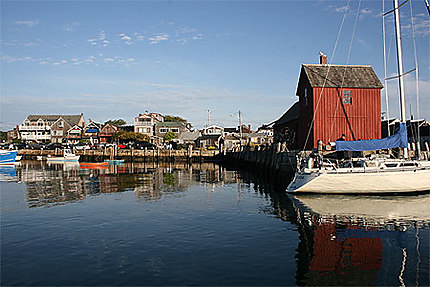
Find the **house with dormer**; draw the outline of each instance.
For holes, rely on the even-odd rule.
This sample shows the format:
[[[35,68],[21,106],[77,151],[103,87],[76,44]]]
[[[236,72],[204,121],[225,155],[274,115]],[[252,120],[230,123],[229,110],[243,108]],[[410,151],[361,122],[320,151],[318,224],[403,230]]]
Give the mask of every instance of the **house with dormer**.
[[[92,144],[96,144],[101,142],[100,141],[99,134],[102,127],[102,125],[101,123],[91,122],[83,128],[82,137],[82,139],[87,140]]]
[[[48,142],[62,142],[66,135],[69,130],[74,126],[85,127],[85,122],[83,114],[82,112],[80,115],[29,115],[17,129],[18,135],[21,140],[25,141]]]
[[[69,144],[78,144],[82,136],[83,129],[84,128],[78,125],[75,125],[66,132],[65,140],[64,138],[63,141],[65,141]]]
[[[100,142],[101,143],[112,143],[113,141],[113,136],[120,131],[120,129],[117,125],[110,123],[106,123],[101,129],[99,134]]]

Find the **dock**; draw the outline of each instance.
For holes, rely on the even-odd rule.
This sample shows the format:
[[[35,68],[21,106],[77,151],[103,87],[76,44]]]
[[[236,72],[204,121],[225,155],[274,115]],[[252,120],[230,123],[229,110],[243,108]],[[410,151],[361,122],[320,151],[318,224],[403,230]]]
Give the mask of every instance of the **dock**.
[[[122,159],[127,162],[158,161],[167,161],[165,162],[178,161],[205,162],[215,161],[219,154],[219,150],[194,150],[190,149],[186,150],[169,150],[165,149],[147,150],[123,149],[117,149],[110,148],[106,149],[72,150],[76,155],[80,155],[80,158],[86,161],[99,161],[117,159]],[[24,159],[36,159],[37,156],[49,156],[47,155],[55,156],[62,155],[62,149],[52,150],[33,150],[23,149],[18,151],[18,155],[22,155]]]
[[[299,152],[300,151],[289,151],[285,145],[279,144],[273,145],[258,149],[252,149],[248,147],[245,147],[238,151],[227,152],[223,153],[223,160],[225,161],[234,162],[267,169],[283,172],[294,172],[298,163],[296,158]]]

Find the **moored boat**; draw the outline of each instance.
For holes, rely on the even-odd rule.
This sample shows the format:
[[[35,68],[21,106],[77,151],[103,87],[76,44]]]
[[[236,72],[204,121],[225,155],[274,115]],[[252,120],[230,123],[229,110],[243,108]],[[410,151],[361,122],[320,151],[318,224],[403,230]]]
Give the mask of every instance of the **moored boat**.
[[[80,166],[105,166],[109,165],[109,162],[82,162],[81,161]]]
[[[0,164],[3,165],[7,164],[11,164],[15,163],[17,155],[17,151],[15,150],[10,150],[12,151],[6,150],[0,150]]]
[[[106,160],[103,162],[107,162],[112,164],[112,163],[116,164],[114,163],[122,163],[126,162],[122,159],[120,160]]]
[[[343,162],[343,167],[329,161],[322,162],[311,167],[304,167],[297,173],[287,189],[288,192],[308,193],[357,194],[409,193],[430,191],[430,167],[420,164],[420,161],[409,160],[375,159],[358,159]]]
[[[321,153],[305,159],[298,158],[297,171],[294,178],[287,188],[287,192],[324,193],[352,194],[399,193],[426,192],[430,191],[430,163],[419,158],[414,160],[408,159],[408,138],[406,124],[404,84],[403,79],[404,75],[400,36],[399,9],[398,1],[394,0],[394,8],[391,12],[395,12],[395,19],[397,39],[398,76],[399,84],[401,122],[397,131],[394,135],[381,139],[350,141],[340,139],[334,143],[337,151],[373,151],[400,148],[403,152],[403,158],[394,159],[384,158],[368,158],[345,160],[341,162],[330,161],[330,159],[323,159]]]
[[[61,162],[74,161],[78,161],[80,157],[79,155],[76,155],[69,150],[70,149],[65,149],[63,153],[63,156],[59,157],[47,156],[47,158],[46,158],[48,162]]]
[[[80,163],[80,168],[83,169],[107,169],[109,165],[109,163],[107,162],[88,162],[84,163]]]

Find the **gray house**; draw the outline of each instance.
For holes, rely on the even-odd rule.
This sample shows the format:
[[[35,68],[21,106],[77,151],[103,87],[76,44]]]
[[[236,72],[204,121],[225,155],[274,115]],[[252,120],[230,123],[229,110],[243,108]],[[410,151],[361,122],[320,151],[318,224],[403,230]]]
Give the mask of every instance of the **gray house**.
[[[189,128],[185,123],[181,122],[157,122],[155,125],[154,132],[155,130],[154,136],[156,144],[159,144],[163,142],[163,139],[166,134],[166,133],[171,132],[175,133],[175,134],[179,139],[183,133],[190,132]]]

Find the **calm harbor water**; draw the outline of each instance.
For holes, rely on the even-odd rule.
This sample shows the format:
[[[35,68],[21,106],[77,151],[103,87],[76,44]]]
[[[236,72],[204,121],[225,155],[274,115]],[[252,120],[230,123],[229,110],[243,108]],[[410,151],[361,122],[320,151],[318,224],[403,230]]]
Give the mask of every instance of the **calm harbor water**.
[[[288,176],[283,177],[247,171],[239,171],[214,164],[195,164],[158,165],[154,163],[127,164],[98,169],[81,169],[78,164],[49,164],[38,162],[25,161],[15,167],[0,167],[1,225],[1,285],[42,285],[46,286],[81,285],[119,286],[124,285],[328,285],[429,286],[429,253],[430,195],[402,197],[334,196],[292,196],[285,193]]]

